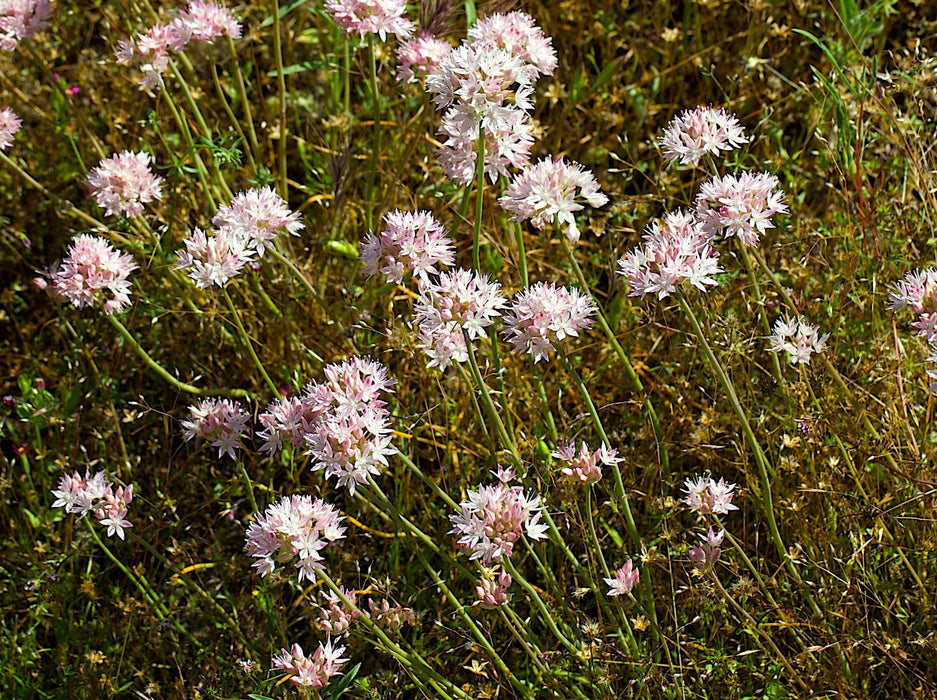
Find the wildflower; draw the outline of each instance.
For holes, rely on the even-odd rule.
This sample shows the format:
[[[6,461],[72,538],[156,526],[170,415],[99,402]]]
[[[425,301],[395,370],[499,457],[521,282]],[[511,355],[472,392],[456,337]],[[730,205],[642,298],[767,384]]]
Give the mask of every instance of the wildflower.
[[[234,239],[240,241],[244,250],[262,258],[265,251],[273,246],[272,242],[281,231],[296,236],[304,227],[300,214],[290,211],[286,202],[270,187],[255,188],[238,193],[229,205],[220,206],[212,222],[218,232],[224,231]]]
[[[794,320],[779,317],[772,328],[772,333],[768,338],[770,346],[769,351],[774,353],[787,352],[792,364],[809,364],[812,354],[822,352],[826,349],[829,334],[820,335],[818,329],[801,318]]]
[[[937,268],[932,267],[925,270],[918,269],[907,273],[903,279],[897,283],[896,288],[890,295],[888,309],[900,309],[906,306],[910,307],[919,317],[911,324],[932,347],[937,345]]]
[[[187,275],[198,288],[207,288],[214,285],[222,287],[231,279],[237,276],[248,263],[252,261],[253,251],[245,247],[245,241],[236,235],[229,229],[221,229],[208,236],[201,228],[194,228],[183,241],[185,248],[177,252],[177,269],[188,270]]]
[[[573,213],[584,207],[576,201],[577,195],[592,207],[602,207],[609,199],[599,191],[598,185],[592,173],[575,162],[567,163],[562,157],[552,160],[545,158],[527,168],[515,177],[499,201],[502,207],[513,213],[512,219],[518,221],[530,219],[535,228],[542,229],[552,222],[566,226],[566,234],[570,242],[576,243],[580,236]]]
[[[258,417],[264,428],[257,435],[265,441],[259,451],[274,454],[283,449],[283,439],[288,440],[293,450],[304,446],[306,435],[311,434],[322,413],[322,409],[306,399],[306,397],[288,396],[271,402],[264,413]]]
[[[257,513],[248,528],[246,535],[245,552],[257,560],[251,565],[264,577],[273,572],[277,563],[286,563],[294,560],[300,584],[305,579],[313,580],[315,570],[323,568],[320,551],[330,544],[344,537],[345,529],[342,525],[343,517],[335,508],[321,499],[312,500],[308,495],[296,495],[282,498],[274,504],[267,507],[263,514]]]
[[[525,533],[532,539],[545,539],[548,527],[541,522],[542,505],[539,496],[528,494],[520,485],[508,486],[506,480],[493,484],[480,486],[477,490],[470,490],[465,501],[460,502],[460,512],[449,516],[454,527],[448,533],[455,536],[457,546],[464,551],[471,552],[470,559],[480,559],[486,565],[512,555],[514,543]]]
[[[718,482],[709,477],[699,477],[695,479],[685,479],[685,490],[688,494],[684,501],[693,512],[705,514],[726,514],[730,511],[739,509],[731,503],[736,485],[732,483],[726,483],[722,477]]]
[[[489,125],[485,132],[484,172],[493,184],[501,176],[510,177],[509,167],[522,168],[529,164],[530,150],[534,141],[527,115],[519,110],[506,110],[497,123]],[[472,111],[462,107],[454,107],[446,112],[441,121],[440,134],[447,138],[437,150],[440,165],[448,178],[464,185],[471,184],[475,176],[477,143],[479,135],[479,123]]]
[[[319,644],[312,657],[306,657],[299,644],[293,644],[290,650],[281,649],[281,654],[272,658],[271,662],[273,670],[282,671],[291,674],[290,681],[299,686],[315,688],[323,688],[328,682],[331,677],[340,674],[339,667],[349,660],[340,657],[345,650],[344,646],[333,648],[330,640],[325,645]]]
[[[551,75],[557,64],[557,55],[550,38],[545,36],[532,17],[520,10],[507,13],[494,13],[476,22],[468,31],[468,35],[473,43],[493,45],[508,52],[536,70],[535,78],[540,74]]]
[[[604,443],[596,451],[591,451],[586,442],[581,442],[577,455],[574,441],[559,447],[557,451],[552,452],[551,456],[565,463],[565,466],[560,470],[562,474],[582,483],[594,483],[600,480],[602,475],[600,464],[611,466],[625,460],[617,457],[617,450],[608,448]]]
[[[399,629],[405,622],[409,622],[413,620],[415,616],[412,609],[398,606],[392,606],[388,600],[384,599],[379,603],[372,600],[368,600],[369,613],[369,618],[377,624],[387,628]]]
[[[349,590],[340,586],[341,592],[354,607],[350,607],[333,591],[323,591],[322,596],[325,601],[325,606],[319,608],[320,625],[325,632],[333,634],[341,634],[363,613],[357,606],[357,595],[354,590]]]
[[[655,220],[643,237],[644,245],[634,249],[618,262],[619,268],[618,273],[626,277],[631,288],[629,296],[645,296],[651,293],[662,299],[675,292],[678,284],[685,280],[705,293],[707,286],[717,286],[715,276],[723,271],[718,262],[718,254],[712,246],[712,240],[692,214],[681,211],[667,213],[662,223]]]
[[[384,216],[385,229],[376,236],[370,232],[362,247],[361,256],[366,274],[375,275],[379,270],[389,281],[401,284],[405,275],[411,272],[423,281],[427,281],[430,275],[439,274],[436,265],[453,266],[455,258],[455,251],[445,229],[428,211],[406,212],[396,210]]]
[[[230,10],[216,3],[202,0],[192,0],[186,8],[180,14],[178,19],[185,24],[190,33],[191,41],[209,43],[219,36],[226,35],[233,39],[241,38],[242,27]]]
[[[721,554],[721,546],[726,531],[722,530],[715,532],[711,527],[706,535],[700,535],[703,544],[694,546],[689,550],[688,555],[689,560],[697,569],[702,570],[712,567],[719,558]]]
[[[578,337],[579,331],[591,327],[596,307],[591,298],[576,290],[540,282],[522,291],[516,296],[504,318],[505,329],[502,335],[514,345],[516,350],[532,354],[535,363],[542,359],[547,359],[556,348],[555,344],[570,336]]]
[[[628,594],[638,582],[640,578],[640,570],[634,567],[632,559],[628,559],[623,566],[616,570],[614,578],[604,578],[605,583],[611,587],[607,594],[611,597],[619,596]]]
[[[406,3],[402,0],[326,0],[325,8],[337,25],[348,34],[356,33],[359,37],[363,38],[370,34],[377,34],[382,42],[386,41],[387,34],[392,34],[404,40],[412,35],[414,28],[413,23],[405,17]]]
[[[70,475],[64,475],[59,479],[58,489],[51,491],[56,498],[51,507],[63,507],[67,513],[77,514],[81,519],[90,511],[102,525],[107,526],[107,536],[111,537],[115,535],[121,539],[125,539],[125,530],[133,526],[127,519],[128,508],[133,498],[133,484],[123,487],[115,487],[107,478],[103,471],[98,472],[92,476],[87,470],[83,477],[77,471]]]
[[[241,448],[240,440],[242,433],[248,430],[249,415],[238,402],[227,399],[208,398],[202,400],[196,405],[189,406],[190,420],[181,421],[184,439],[188,441],[198,437],[210,441],[213,446],[217,447],[219,459],[224,453],[233,459],[237,458],[234,451]]]
[[[91,306],[103,302],[103,309],[107,315],[122,310],[130,305],[130,283],[127,276],[137,267],[130,255],[116,250],[105,239],[87,234],[82,234],[74,239],[62,264],[51,272],[50,278],[54,291],[77,307]],[[113,296],[105,301],[102,297],[105,290]]]
[[[22,121],[12,109],[5,107],[0,110],[0,151],[5,151],[13,144],[14,136],[21,129]]]
[[[500,284],[490,281],[486,275],[460,268],[450,272],[442,272],[435,283],[431,282],[421,285],[420,294],[415,307],[415,315],[420,328],[430,333],[438,327],[453,322],[463,329],[470,339],[475,339],[501,314],[500,310],[507,304],[506,300],[500,293]]]
[[[502,570],[497,577],[491,576],[483,575],[478,586],[475,588],[477,600],[474,604],[488,610],[495,609],[509,602],[511,597],[507,591],[512,584],[512,578],[507,572]]]
[[[789,213],[784,201],[784,192],[774,190],[778,184],[778,178],[765,172],[752,173],[746,172],[739,176],[727,175],[721,178],[717,176],[702,184],[696,200],[697,216],[704,230],[712,236],[737,236],[745,246],[756,246],[765,231],[775,226],[770,218],[776,214]]]
[[[19,42],[48,27],[52,12],[51,3],[47,0],[0,0],[0,50],[11,52],[15,50]]]
[[[672,120],[659,140],[665,158],[669,164],[677,162],[682,165],[691,164],[696,165],[702,157],[708,154],[715,156],[721,151],[731,151],[748,142],[737,119],[722,108],[700,107],[693,110],[687,110]]]
[[[106,215],[121,214],[128,216],[139,216],[143,211],[143,204],[161,199],[162,178],[153,174],[150,168],[151,158],[148,153],[133,153],[129,151],[125,151],[102,161],[89,172],[87,179],[90,195],[105,211]]]
[[[439,65],[453,48],[449,43],[426,32],[421,31],[417,37],[403,41],[399,45],[397,51],[397,80],[404,83],[414,83],[419,78],[423,78]]]
[[[452,362],[463,363],[468,362],[468,351],[464,336],[459,325],[454,320],[436,325],[421,326],[419,330],[417,345],[429,359],[427,368],[438,367],[443,372]]]

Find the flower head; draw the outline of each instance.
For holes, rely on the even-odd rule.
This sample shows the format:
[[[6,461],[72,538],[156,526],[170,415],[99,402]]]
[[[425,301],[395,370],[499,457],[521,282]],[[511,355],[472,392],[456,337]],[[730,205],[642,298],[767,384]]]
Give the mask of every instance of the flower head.
[[[122,541],[125,537],[125,530],[133,525],[126,519],[129,506],[133,498],[133,484],[123,487],[115,487],[107,478],[103,471],[98,472],[92,476],[87,470],[83,477],[77,471],[70,475],[63,475],[60,479],[57,489],[51,492],[56,498],[51,507],[63,507],[67,513],[75,513],[81,518],[92,511],[96,519],[107,528],[107,536],[118,536]]]
[[[523,168],[528,164],[530,150],[534,141],[527,115],[519,110],[508,110],[502,114],[498,122],[487,127],[485,133],[484,172],[493,184],[501,176],[510,177],[509,168]],[[448,110],[441,120],[440,134],[447,138],[437,150],[440,165],[448,178],[464,185],[472,183],[475,176],[477,155],[476,151],[479,134],[479,123],[473,111],[462,106],[454,106]]]
[[[357,34],[362,38],[370,34],[377,34],[383,43],[389,33],[404,39],[409,38],[415,29],[413,23],[405,17],[406,3],[402,0],[326,0],[325,8],[335,22],[339,26],[348,34]]]
[[[345,658],[340,658],[346,647],[341,646],[334,649],[330,640],[324,646],[320,643],[312,657],[307,657],[299,644],[293,644],[290,650],[281,649],[281,654],[272,658],[271,662],[273,670],[287,672],[290,676],[291,683],[301,686],[315,688],[322,688],[328,683],[330,678],[341,673],[339,667],[349,660]]]
[[[233,39],[241,38],[242,27],[230,10],[216,3],[203,0],[191,0],[188,6],[180,13],[179,18],[187,27],[192,41],[198,42],[209,43],[219,36],[226,35]]]
[[[438,274],[437,265],[450,266],[454,264],[455,250],[444,228],[428,211],[406,212],[396,210],[384,216],[385,229],[376,236],[370,232],[362,247],[361,256],[366,274],[373,275],[380,271],[389,281],[401,284],[406,273],[414,273],[420,280],[427,281],[430,275]]]
[[[453,322],[465,330],[470,339],[475,339],[501,314],[501,310],[506,304],[506,300],[501,294],[500,284],[490,281],[486,275],[460,268],[450,272],[444,272],[440,274],[437,282],[430,282],[421,286],[421,292],[415,307],[415,315],[420,328],[429,332],[438,327]]]
[[[397,80],[404,83],[416,82],[418,78],[425,78],[451,51],[452,47],[447,41],[438,38],[426,32],[420,32],[417,37],[403,41],[399,45],[397,51]]]
[[[721,546],[725,534],[725,530],[714,531],[711,527],[707,534],[699,536],[704,544],[696,545],[689,550],[688,555],[689,560],[697,569],[702,570],[712,567],[719,558],[721,554]]]
[[[0,50],[7,51],[14,51],[21,40],[45,29],[49,24],[52,13],[51,2],[47,0],[0,0]]]
[[[187,441],[197,438],[205,439],[218,449],[219,459],[224,453],[235,460],[235,451],[241,448],[241,435],[248,430],[249,415],[239,403],[228,399],[208,398],[201,400],[198,404],[189,406],[190,419],[182,421],[183,437]]]
[[[769,351],[774,353],[787,352],[791,364],[809,364],[812,354],[823,352],[826,348],[829,334],[820,335],[818,328],[808,323],[802,318],[793,320],[782,318],[777,319],[772,329],[772,333],[768,338],[770,346]]]
[[[128,216],[139,216],[143,211],[143,204],[161,199],[162,179],[150,170],[151,158],[148,153],[133,153],[129,151],[125,151],[102,161],[89,172],[87,179],[90,195],[105,211],[106,215],[121,214]]]
[[[253,259],[254,251],[245,247],[245,240],[229,229],[221,229],[210,235],[196,227],[183,241],[185,248],[177,252],[177,268],[186,270],[189,278],[200,288],[207,288],[214,285],[222,287],[232,278],[238,275],[246,264]]]
[[[0,151],[6,151],[13,143],[14,136],[21,129],[22,121],[12,109],[5,107],[0,110]]]
[[[640,578],[640,570],[634,567],[632,559],[628,559],[623,566],[616,570],[614,578],[604,578],[605,583],[611,587],[607,594],[611,597],[619,596],[628,594],[638,582]]]
[[[281,231],[296,236],[304,227],[300,215],[290,210],[287,204],[271,187],[251,189],[238,193],[230,203],[219,207],[212,223],[218,231],[224,231],[234,239],[240,240],[245,250],[250,251],[258,257],[263,257],[265,251],[273,246],[273,241]]]
[[[693,512],[704,514],[726,514],[733,510],[738,510],[738,507],[731,503],[733,497],[736,484],[727,482],[721,477],[718,482],[709,477],[699,477],[695,479],[685,479],[685,490],[688,494],[684,501]]]
[[[557,66],[557,55],[550,38],[546,36],[529,15],[520,10],[507,13],[495,13],[477,21],[467,32],[473,43],[490,44],[507,51],[535,69],[537,74],[551,75]]]
[[[362,615],[362,611],[357,606],[357,595],[354,590],[349,590],[340,585],[341,592],[354,607],[349,607],[336,592],[330,590],[321,592],[325,605],[319,608],[320,619],[319,623],[323,630],[331,634],[342,634],[358,617]]]
[[[601,465],[611,466],[625,460],[618,458],[616,449],[610,449],[603,443],[598,450],[592,451],[585,442],[581,442],[577,453],[574,441],[559,447],[557,451],[551,453],[551,456],[565,463],[560,473],[581,483],[594,483],[601,479],[602,474]]]
[[[79,308],[103,303],[105,313],[110,314],[122,310],[130,305],[130,283],[127,276],[137,267],[130,255],[116,250],[104,239],[88,234],[82,234],[74,239],[62,264],[51,273],[51,281],[55,292]],[[104,301],[104,291],[110,292],[111,298]]]
[[[476,595],[476,602],[473,604],[489,610],[495,609],[509,602],[511,598],[508,590],[512,584],[512,578],[507,572],[502,570],[497,577],[492,573],[491,575],[483,575],[478,586],[475,587]]]
[[[595,305],[591,298],[574,289],[539,282],[519,293],[512,302],[504,318],[505,328],[503,335],[514,345],[516,350],[532,354],[535,362],[547,358],[556,349],[555,345],[570,336],[578,336],[580,331],[590,327],[595,313]]]
[[[672,120],[659,140],[665,158],[670,164],[678,162],[682,165],[691,164],[696,165],[702,157],[708,154],[715,156],[721,151],[731,151],[748,142],[737,119],[722,108],[700,107],[693,110],[687,110]]]
[[[704,230],[712,236],[737,236],[746,247],[756,245],[767,229],[774,228],[773,215],[788,212],[783,192],[775,190],[779,180],[773,175],[762,172],[754,173],[746,172],[739,176],[727,175],[721,178],[717,176],[702,184],[696,200],[697,216]]]

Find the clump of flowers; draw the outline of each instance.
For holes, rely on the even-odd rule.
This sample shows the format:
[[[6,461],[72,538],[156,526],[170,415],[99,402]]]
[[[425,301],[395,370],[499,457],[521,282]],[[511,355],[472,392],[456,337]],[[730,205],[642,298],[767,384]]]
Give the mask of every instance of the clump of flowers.
[[[6,151],[13,143],[14,136],[21,128],[22,122],[16,113],[8,107],[5,107],[0,110],[0,151]]]
[[[512,578],[507,572],[502,570],[499,575],[483,575],[475,589],[476,593],[476,600],[474,604],[488,610],[495,609],[509,602],[511,598],[508,590],[512,584]]]
[[[421,31],[417,37],[405,40],[399,44],[397,51],[397,80],[404,83],[416,82],[420,78],[424,78],[443,61],[453,48],[447,41],[438,38],[427,32]]]
[[[711,527],[706,535],[699,535],[702,543],[693,546],[688,553],[688,560],[699,570],[704,570],[712,567],[719,558],[721,554],[721,546],[724,540],[725,530],[720,530],[716,533]]]
[[[712,236],[737,237],[746,246],[756,246],[767,229],[774,228],[772,216],[789,212],[784,200],[784,193],[775,189],[779,184],[776,176],[762,172],[745,172],[737,177],[733,175],[717,176],[702,184],[696,199],[696,212],[704,230]]]
[[[427,211],[405,212],[396,210],[383,216],[385,227],[377,236],[369,232],[362,247],[361,256],[366,274],[372,276],[380,272],[390,281],[401,284],[406,273],[413,273],[422,281],[428,281],[430,275],[438,275],[437,265],[449,267],[455,262],[455,250],[443,226]]]
[[[919,317],[910,325],[918,330],[918,334],[927,340],[931,353],[926,362],[937,363],[937,268],[931,267],[926,269],[918,269],[907,273],[897,284],[895,290],[891,292],[888,307],[895,310],[909,306]],[[937,380],[937,369],[929,369],[926,374],[933,379]],[[937,382],[930,387],[930,391],[937,391]]]
[[[451,322],[465,330],[470,339],[475,339],[499,316],[507,301],[501,294],[501,284],[490,281],[487,275],[460,268],[450,272],[442,272],[436,282],[429,282],[421,286],[420,295],[414,310],[417,321],[421,328],[429,330]]]
[[[191,0],[189,4],[179,15],[176,21],[182,24],[188,32],[191,41],[201,43],[209,43],[222,35],[226,35],[233,39],[241,38],[242,32],[242,27],[230,10],[216,3],[202,0]]]
[[[345,529],[342,525],[343,517],[333,506],[320,499],[313,500],[309,495],[295,495],[286,497],[267,507],[263,514],[257,513],[248,528],[246,535],[245,552],[256,560],[252,565],[264,577],[273,572],[278,563],[294,562],[300,584],[305,579],[314,580],[316,570],[323,568],[321,550],[344,537]]]
[[[0,50],[11,52],[15,50],[19,42],[48,27],[52,13],[51,2],[47,0],[0,0]]]
[[[768,337],[769,345],[769,351],[774,353],[787,352],[791,364],[809,364],[812,355],[826,350],[829,334],[820,335],[818,328],[808,323],[802,318],[792,320],[781,317],[777,320],[772,329],[772,334]]]
[[[212,445],[218,448],[218,456],[225,454],[235,460],[236,450],[241,448],[241,435],[248,430],[249,415],[238,402],[227,399],[208,398],[201,400],[198,404],[189,406],[190,419],[182,421],[183,437],[187,442],[198,437],[210,441]]]
[[[591,327],[596,306],[590,297],[576,290],[540,282],[520,292],[514,299],[504,319],[505,326],[504,337],[512,343],[517,351],[532,354],[535,363],[542,359],[548,359],[551,353],[556,350],[555,344],[561,342],[570,336],[578,337],[580,331]]]
[[[464,551],[470,552],[470,560],[479,559],[486,565],[512,555],[514,543],[525,533],[533,540],[545,539],[548,528],[541,520],[542,505],[539,496],[529,494],[519,485],[507,485],[514,477],[513,471],[499,468],[497,473],[498,481],[469,491],[466,500],[461,502],[459,512],[448,517],[454,526],[448,533],[455,536],[457,546]]]
[[[213,285],[222,287],[231,279],[239,274],[244,267],[252,260],[253,252],[245,247],[245,240],[237,236],[230,229],[221,229],[210,235],[196,226],[183,241],[185,248],[177,252],[177,269],[187,270],[187,275],[198,288],[207,288]]]
[[[438,367],[443,372],[452,362],[465,363],[469,358],[465,338],[458,324],[452,321],[435,325],[421,326],[418,333],[417,346],[428,357],[427,368]]]
[[[322,596],[325,602],[323,606],[319,608],[319,623],[323,630],[331,634],[341,634],[362,614],[366,615],[357,606],[357,595],[354,590],[349,590],[339,586],[341,592],[354,607],[347,605],[337,593],[331,590],[322,592]]]
[[[625,460],[618,458],[616,449],[609,449],[604,443],[593,452],[585,442],[581,442],[577,453],[575,442],[571,442],[560,447],[550,455],[564,463],[560,473],[580,483],[589,484],[599,481],[602,476],[601,465],[611,466]]]
[[[115,536],[125,540],[125,529],[133,527],[127,519],[128,508],[133,498],[133,484],[123,487],[115,487],[107,478],[103,470],[91,476],[87,470],[83,477],[77,471],[70,475],[64,475],[59,479],[58,489],[51,491],[56,500],[51,504],[54,508],[63,507],[67,513],[77,514],[81,519],[90,511],[102,525],[107,527],[107,537]]]
[[[334,649],[330,640],[324,645],[320,644],[310,658],[306,656],[299,644],[293,644],[290,650],[281,649],[281,654],[272,658],[271,662],[273,671],[281,671],[290,674],[290,681],[296,685],[318,689],[323,687],[329,682],[330,678],[341,673],[338,668],[349,660],[340,656],[345,650],[344,645]]]
[[[693,512],[704,514],[726,514],[733,510],[738,510],[738,507],[732,504],[736,484],[727,482],[721,477],[718,482],[710,477],[699,477],[695,479],[686,479],[684,489],[687,493],[684,503],[688,505]]]
[[[678,284],[685,280],[705,293],[708,286],[717,286],[716,275],[724,271],[718,261],[718,252],[713,248],[711,235],[706,232],[693,214],[681,211],[667,213],[662,222],[654,221],[643,237],[644,245],[634,249],[618,262],[619,268],[618,273],[626,277],[631,288],[629,296],[645,296],[653,293],[661,300],[675,292]]]
[[[575,162],[567,162],[562,158],[553,159],[545,158],[516,175],[499,201],[502,207],[512,213],[512,219],[516,221],[530,220],[536,228],[543,229],[552,222],[566,227],[566,236],[573,244],[579,240],[580,234],[573,212],[582,210],[583,206],[576,199],[583,200],[592,207],[602,207],[609,199],[601,192],[592,173]]]
[[[736,149],[748,142],[737,119],[722,108],[698,107],[692,110],[687,110],[675,117],[665,129],[659,142],[668,163],[690,164],[697,165],[700,159],[707,155],[717,156],[721,152],[728,152]]]
[[[611,578],[603,578],[604,582],[611,587],[606,594],[611,597],[626,595],[631,591],[638,582],[640,578],[640,570],[633,565],[632,559],[628,559],[623,566],[615,571],[615,576]]]
[[[544,35],[531,16],[521,11],[513,11],[508,13],[494,13],[476,22],[468,31],[469,38],[474,42],[493,45],[508,52],[536,70],[537,74],[552,75],[557,65],[557,55],[550,38]]]
[[[370,34],[377,34],[383,43],[389,33],[405,39],[412,35],[414,28],[413,23],[405,17],[406,3],[402,0],[326,0],[325,8],[337,25],[348,34],[355,34],[363,38]]]
[[[124,151],[99,163],[86,177],[90,195],[105,211],[106,215],[122,214],[128,216],[140,216],[143,212],[143,204],[161,199],[162,179],[151,171],[151,157],[147,152],[137,153]]]
[[[288,441],[293,449],[298,449],[305,444],[305,437],[313,432],[316,424],[322,414],[322,409],[305,397],[297,396],[285,396],[270,403],[265,411],[258,417],[263,428],[257,435],[265,441],[259,451],[274,454],[283,449],[284,441]]]
[[[130,289],[129,274],[138,267],[129,254],[119,252],[104,239],[88,234],[82,234],[74,239],[62,264],[51,271],[50,278],[54,291],[78,308],[102,304],[105,313],[111,314],[122,310],[130,305]],[[112,296],[105,300],[105,292]]]
[[[272,187],[246,189],[238,193],[230,204],[220,206],[212,222],[217,232],[224,231],[233,239],[240,240],[246,253],[251,256],[263,257],[266,250],[273,247],[273,241],[280,232],[295,236],[305,227],[299,214],[291,211],[286,203]]]
[[[379,603],[370,598],[368,601],[369,612],[368,616],[373,622],[386,628],[399,629],[406,623],[411,622],[415,619],[415,612],[410,608],[393,605],[386,599],[382,599]]]

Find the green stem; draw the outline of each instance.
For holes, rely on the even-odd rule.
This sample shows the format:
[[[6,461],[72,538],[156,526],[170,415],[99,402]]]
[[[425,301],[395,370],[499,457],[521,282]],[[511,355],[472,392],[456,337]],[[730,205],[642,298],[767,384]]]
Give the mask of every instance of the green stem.
[[[235,67],[234,75],[239,98],[248,127],[248,132],[250,139],[250,150],[253,151],[254,159],[258,159],[260,151],[255,129],[250,105],[237,52],[232,39],[226,34],[226,42]]]
[[[252,342],[244,327],[239,314],[226,288],[222,287],[222,292],[242,339],[248,350],[256,366],[274,395],[277,399],[282,398],[279,391],[262,364],[253,347]]]
[[[281,40],[281,33],[280,10],[278,0],[273,0],[273,17],[274,51],[277,74],[277,86],[279,106],[278,153],[279,183],[279,193],[284,201],[288,201],[287,165],[286,154],[288,131],[286,116],[286,87]]]
[[[377,76],[377,65],[373,32],[368,37],[368,45],[370,69],[370,85],[373,104],[374,138],[372,145],[372,164],[367,176],[367,197],[366,224],[368,231],[372,230],[374,218],[375,196],[375,189],[374,180],[379,168],[382,136],[381,123],[381,107]]]
[[[475,193],[475,217],[473,229],[472,257],[475,270],[480,272],[480,239],[484,199],[485,171],[485,152],[486,144],[484,127],[479,124],[479,134],[477,140],[475,178],[476,182]]]
[[[581,650],[571,643],[567,637],[560,631],[556,623],[539,594],[533,587],[516,569],[508,557],[504,557],[501,561],[502,565],[511,576],[513,580],[521,586],[539,611],[544,621],[557,640],[569,651],[576,657]]]

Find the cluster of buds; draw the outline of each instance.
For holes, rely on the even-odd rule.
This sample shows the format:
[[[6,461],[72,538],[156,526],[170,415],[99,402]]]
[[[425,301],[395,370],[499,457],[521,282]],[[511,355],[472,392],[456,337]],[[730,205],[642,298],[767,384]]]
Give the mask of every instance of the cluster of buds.
[[[92,476],[86,471],[83,477],[77,471],[70,475],[63,475],[60,479],[57,489],[51,492],[56,498],[51,507],[63,507],[67,513],[77,514],[81,518],[91,512],[102,525],[107,527],[107,536],[117,536],[123,541],[126,529],[133,526],[127,519],[128,508],[133,498],[133,484],[123,487],[115,487],[107,478],[102,470]]]

